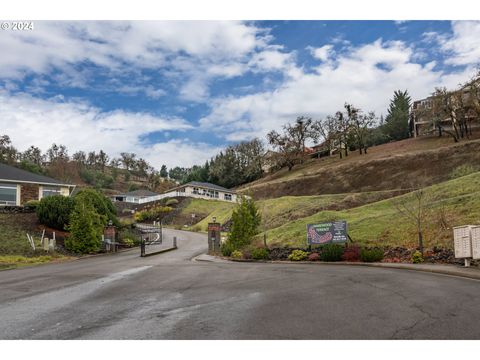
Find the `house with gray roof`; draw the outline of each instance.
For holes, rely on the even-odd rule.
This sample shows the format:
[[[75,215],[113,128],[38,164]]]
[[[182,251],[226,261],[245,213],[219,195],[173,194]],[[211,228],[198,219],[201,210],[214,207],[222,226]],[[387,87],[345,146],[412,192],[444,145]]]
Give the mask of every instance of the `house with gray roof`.
[[[28,201],[35,200],[40,200],[45,197],[56,195],[70,196],[76,185],[74,185],[45,176],[23,170],[15,167],[0,163],[0,206],[24,206]]]
[[[144,190],[140,189],[142,190],[137,190],[133,191],[123,194],[119,194],[112,196],[112,200],[117,202],[138,203],[141,201],[139,200],[146,198],[159,195],[159,194],[148,190]]]

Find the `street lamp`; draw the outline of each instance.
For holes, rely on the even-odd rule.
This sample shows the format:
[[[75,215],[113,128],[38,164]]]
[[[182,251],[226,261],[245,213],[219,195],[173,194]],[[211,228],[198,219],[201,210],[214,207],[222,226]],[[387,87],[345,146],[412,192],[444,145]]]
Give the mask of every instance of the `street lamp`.
[[[214,215],[212,218],[213,223],[216,223],[216,218]]]

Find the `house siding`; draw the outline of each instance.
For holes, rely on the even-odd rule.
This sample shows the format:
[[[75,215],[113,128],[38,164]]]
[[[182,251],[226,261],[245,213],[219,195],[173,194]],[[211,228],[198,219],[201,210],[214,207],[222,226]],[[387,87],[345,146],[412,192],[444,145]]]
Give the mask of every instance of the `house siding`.
[[[20,194],[20,204],[16,204],[19,205],[23,205],[29,201],[34,200],[39,200],[39,192],[40,186],[35,184],[21,184],[20,187],[21,187]]]

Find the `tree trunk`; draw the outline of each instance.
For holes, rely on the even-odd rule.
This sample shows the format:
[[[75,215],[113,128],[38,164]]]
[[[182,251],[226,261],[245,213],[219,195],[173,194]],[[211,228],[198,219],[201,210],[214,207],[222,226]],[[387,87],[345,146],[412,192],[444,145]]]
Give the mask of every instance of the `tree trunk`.
[[[418,232],[418,243],[420,251],[423,257],[424,252],[423,237],[422,231],[420,229]]]

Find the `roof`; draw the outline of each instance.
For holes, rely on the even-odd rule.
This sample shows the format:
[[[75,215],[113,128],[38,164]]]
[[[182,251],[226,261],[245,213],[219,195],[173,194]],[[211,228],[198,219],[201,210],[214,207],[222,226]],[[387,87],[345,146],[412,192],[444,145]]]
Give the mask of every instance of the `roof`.
[[[160,194],[147,190],[139,189],[141,190],[137,190],[129,192],[122,195],[131,196],[135,196],[146,197],[159,195]]]
[[[210,183],[202,182],[198,182],[194,181],[182,185],[178,187],[191,186],[195,186],[202,187],[215,190],[232,193],[236,193],[234,192],[236,191],[228,189],[224,187]]]
[[[0,163],[0,181],[15,182],[21,182],[39,184],[59,185],[70,186],[75,186],[70,184],[45,176],[23,170],[15,167]]]

